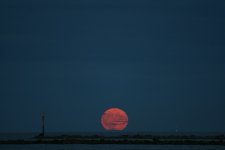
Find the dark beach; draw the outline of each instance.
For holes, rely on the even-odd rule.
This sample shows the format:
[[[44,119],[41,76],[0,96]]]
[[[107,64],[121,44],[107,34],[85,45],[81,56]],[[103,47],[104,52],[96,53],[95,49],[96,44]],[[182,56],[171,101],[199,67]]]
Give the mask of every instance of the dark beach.
[[[33,137],[32,139],[20,140],[2,140],[1,139],[0,144],[141,144],[162,145],[221,145],[225,146],[225,135],[207,136],[185,135],[164,135],[166,136],[160,135],[122,135],[114,136],[92,135],[70,135],[48,136],[44,136],[38,135],[40,136]]]

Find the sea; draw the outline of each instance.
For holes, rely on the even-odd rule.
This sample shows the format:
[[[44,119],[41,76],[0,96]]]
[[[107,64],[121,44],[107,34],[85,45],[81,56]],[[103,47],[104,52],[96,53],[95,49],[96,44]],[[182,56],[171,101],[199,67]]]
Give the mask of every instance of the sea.
[[[76,144],[66,144],[62,145],[56,144],[58,145],[50,144],[31,144],[29,145],[0,145],[0,149],[3,150],[225,150],[225,147],[223,146],[209,146],[189,145],[114,145],[107,144],[101,145],[96,145]]]
[[[88,144],[0,144],[0,150],[225,150],[225,146],[207,145],[132,145],[126,144],[128,145],[106,144],[98,144],[94,145]],[[0,140],[22,140],[20,139],[27,140],[32,139],[33,137],[37,135],[37,133],[0,133]],[[102,133],[50,133],[47,135],[59,135],[64,134],[68,135],[68,134],[72,135],[76,134],[77,135],[94,135],[104,134]],[[118,135],[120,133],[113,133],[114,135]],[[105,136],[110,135],[104,133]],[[112,133],[110,133],[111,137]],[[137,133],[132,133],[135,134]]]

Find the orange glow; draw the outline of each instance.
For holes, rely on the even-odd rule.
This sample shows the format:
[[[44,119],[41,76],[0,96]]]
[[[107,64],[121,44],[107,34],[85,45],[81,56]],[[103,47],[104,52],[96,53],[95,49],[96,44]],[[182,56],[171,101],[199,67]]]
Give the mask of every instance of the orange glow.
[[[109,130],[116,130],[120,131],[125,129],[128,124],[128,117],[125,111],[122,110],[118,108],[111,108],[107,110],[103,113],[103,114],[101,118],[101,123],[104,128],[104,129]]]

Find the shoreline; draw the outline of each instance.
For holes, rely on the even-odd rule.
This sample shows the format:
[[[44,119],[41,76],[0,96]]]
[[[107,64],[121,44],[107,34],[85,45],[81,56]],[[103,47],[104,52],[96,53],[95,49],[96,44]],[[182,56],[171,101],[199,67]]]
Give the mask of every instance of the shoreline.
[[[71,135],[47,136],[44,136],[38,135],[40,136],[33,137],[32,139],[22,140],[0,140],[0,144],[128,144],[141,145],[139,144],[146,145],[218,145],[225,146],[225,135],[210,136],[206,136],[184,135],[178,135],[180,136],[174,135],[163,136],[149,135],[130,135],[112,136],[90,135],[91,136]]]

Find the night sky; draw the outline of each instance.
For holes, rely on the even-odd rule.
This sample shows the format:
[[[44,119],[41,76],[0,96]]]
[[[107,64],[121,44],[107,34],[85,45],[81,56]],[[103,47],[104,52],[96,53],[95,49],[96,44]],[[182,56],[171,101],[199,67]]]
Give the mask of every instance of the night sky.
[[[225,0],[219,0],[96,0],[1,0],[0,7],[0,132],[40,132],[40,113],[45,111],[47,120],[46,132],[73,131],[104,131],[100,121],[102,113],[110,107],[117,107],[126,111],[129,117],[129,123],[125,131],[172,132],[178,131],[183,132],[225,132]]]

